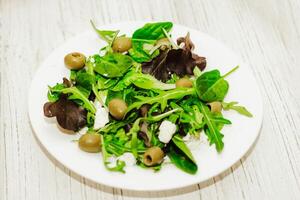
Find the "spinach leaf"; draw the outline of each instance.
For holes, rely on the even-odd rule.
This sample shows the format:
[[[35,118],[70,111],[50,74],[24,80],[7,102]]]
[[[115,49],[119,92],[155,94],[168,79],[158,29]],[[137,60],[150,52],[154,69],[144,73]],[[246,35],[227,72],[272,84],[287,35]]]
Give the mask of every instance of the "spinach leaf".
[[[120,77],[132,66],[133,62],[133,61],[129,56],[118,53],[109,53],[102,57],[98,56],[100,55],[94,55],[95,63],[94,71],[105,77],[111,78]]]
[[[196,83],[197,92],[200,99],[206,102],[218,101],[222,101],[225,97],[227,93],[229,88],[229,84],[228,83],[224,78],[233,72],[239,67],[237,66],[229,72],[223,76],[221,76],[219,70],[214,70],[207,72],[204,73],[197,78]]]
[[[133,34],[132,38],[135,39],[141,39],[152,40],[156,40],[164,37],[164,33],[162,29],[165,29],[166,31],[170,31],[173,25],[173,23],[171,22],[159,22],[155,23],[149,23],[145,24],[142,28],[136,30]]]
[[[210,143],[211,144],[215,144],[216,150],[219,152],[221,152],[224,146],[223,139],[222,141],[223,135],[219,130],[215,122],[212,118],[213,118],[212,114],[207,106],[201,102],[198,102],[198,105],[200,110],[203,115],[204,121],[206,125],[204,129],[205,133],[207,136]]]
[[[132,49],[129,50],[129,53],[131,56],[135,61],[140,63],[149,61],[153,58],[159,55],[159,50],[155,50],[153,53],[152,49],[155,47],[156,40],[160,39],[164,37],[164,31],[162,30],[169,31],[170,31],[173,25],[171,22],[160,22],[156,23],[148,23],[146,24],[141,28],[137,30],[133,33],[132,40]]]
[[[170,146],[170,150],[167,154],[173,164],[180,169],[190,174],[194,174],[197,172],[198,168],[196,164],[182,151],[173,143],[171,143]]]
[[[181,138],[177,135],[175,135],[172,139],[172,140],[177,147],[192,161],[196,164],[196,162],[191,152],[187,146]]]
[[[156,57],[159,53],[159,51],[157,50],[152,54],[150,54],[151,48],[146,48],[144,47],[148,45],[153,47],[156,41],[154,40],[146,40],[132,39],[132,48],[128,51],[130,55],[136,62],[140,63],[149,61],[154,57]]]
[[[102,39],[108,43],[109,45],[110,46],[111,46],[114,40],[117,36],[119,32],[119,30],[114,31],[110,30],[101,30],[97,29],[95,25],[91,19],[90,21],[93,28],[100,37]]]
[[[239,114],[244,115],[248,117],[253,117],[253,115],[243,106],[239,106],[235,104],[238,104],[238,102],[233,102],[225,103],[227,102],[222,102],[222,106],[224,110],[231,110],[229,109],[237,111]]]

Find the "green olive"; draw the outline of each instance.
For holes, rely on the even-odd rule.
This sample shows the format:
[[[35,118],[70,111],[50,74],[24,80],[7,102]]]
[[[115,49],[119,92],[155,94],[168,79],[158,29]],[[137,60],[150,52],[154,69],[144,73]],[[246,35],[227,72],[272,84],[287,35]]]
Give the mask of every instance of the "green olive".
[[[84,67],[85,65],[86,58],[85,57],[82,53],[76,52],[72,52],[74,53],[70,53],[65,56],[64,60],[65,64],[69,69],[78,70]]]
[[[132,46],[131,38],[125,37],[117,37],[114,41],[112,45],[112,48],[114,52],[118,52],[122,53],[129,50]]]
[[[121,99],[116,99],[118,98],[114,99],[113,99],[109,102],[108,107],[110,113],[115,119],[119,120],[123,119],[124,116],[127,110],[127,105],[125,101]]]
[[[211,112],[216,113],[217,113],[221,112],[222,108],[222,106],[221,102],[215,101],[214,102],[208,103],[208,104],[210,108]]]
[[[87,133],[83,135],[82,135],[79,140],[79,148],[84,151],[87,152],[92,153],[96,153],[101,151],[101,139],[99,134],[91,133]]]
[[[146,150],[145,154],[144,152],[143,160],[144,164],[148,166],[152,166],[158,164],[160,164],[162,161],[164,157],[164,153],[160,147],[155,146],[153,147],[152,147]]]
[[[182,78],[176,81],[176,87],[178,88],[182,87],[189,88],[193,86],[193,85],[192,81],[186,78]]]

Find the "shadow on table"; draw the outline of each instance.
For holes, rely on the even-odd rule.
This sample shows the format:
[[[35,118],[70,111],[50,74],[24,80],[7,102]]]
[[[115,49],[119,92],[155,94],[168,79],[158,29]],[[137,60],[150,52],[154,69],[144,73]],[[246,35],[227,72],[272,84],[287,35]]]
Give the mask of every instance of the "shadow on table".
[[[159,191],[136,191],[124,189],[114,188],[105,185],[99,184],[93,181],[89,180],[66,168],[57,160],[51,155],[47,151],[37,138],[34,133],[34,137],[40,147],[45,154],[55,165],[57,167],[65,173],[74,179],[88,186],[101,191],[115,195],[119,195],[133,197],[145,197],[150,198],[169,197],[194,192],[201,189],[205,188],[218,182],[224,179],[228,175],[234,172],[238,168],[242,165],[242,161],[246,160],[253,150],[260,136],[260,133],[256,140],[251,147],[243,157],[231,167],[220,174],[206,181],[193,185],[181,188],[169,190]],[[262,128],[261,126],[260,132]],[[32,130],[34,132],[33,127]]]

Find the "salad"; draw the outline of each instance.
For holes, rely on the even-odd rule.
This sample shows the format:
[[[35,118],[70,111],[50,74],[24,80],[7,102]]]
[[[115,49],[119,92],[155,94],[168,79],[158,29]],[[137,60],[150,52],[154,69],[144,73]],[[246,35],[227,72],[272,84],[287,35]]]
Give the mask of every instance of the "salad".
[[[248,117],[252,117],[251,113],[244,107],[235,102],[223,102],[229,88],[229,83],[225,80],[230,74],[237,70],[238,66],[223,75],[218,70],[204,71],[206,66],[206,58],[193,52],[195,46],[192,42],[189,33],[182,37],[173,40],[171,36],[172,22],[166,22],[148,23],[138,29],[130,36],[122,35],[119,30],[98,30],[91,21],[93,29],[107,45],[101,48],[96,55],[87,55],[77,52],[67,54],[64,59],[65,65],[70,71],[69,77],[64,77],[62,82],[49,87],[47,95],[48,99],[43,108],[45,117],[55,117],[59,128],[64,132],[75,134],[79,134],[80,138],[76,141],[80,149],[86,152],[102,154],[103,162],[107,170],[125,173],[125,166],[131,164],[144,168],[150,168],[156,171],[160,170],[165,164],[173,164],[182,171],[192,174],[197,173],[198,168],[197,163],[187,143],[190,138],[198,140],[205,135],[210,145],[215,147],[216,151],[221,153],[224,147],[222,130],[223,126],[231,124],[231,120],[223,118],[222,111],[233,110]]]

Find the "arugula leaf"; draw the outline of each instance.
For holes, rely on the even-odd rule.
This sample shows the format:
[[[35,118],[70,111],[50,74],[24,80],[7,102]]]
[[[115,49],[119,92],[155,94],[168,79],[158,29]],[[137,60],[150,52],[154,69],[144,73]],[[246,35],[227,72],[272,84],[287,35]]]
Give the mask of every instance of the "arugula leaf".
[[[222,106],[224,110],[231,110],[229,109],[237,111],[239,114],[249,117],[253,117],[253,115],[243,106],[239,106],[235,104],[238,104],[238,102],[233,102],[225,103],[227,102],[222,102]]]
[[[115,91],[119,91],[124,89],[130,85],[133,84],[138,87],[144,89],[153,89],[166,90],[175,89],[175,84],[167,84],[160,81],[156,79],[152,76],[148,74],[144,74],[140,72],[130,71],[117,83],[117,85],[111,90]]]
[[[148,74],[144,74],[140,73],[138,74],[136,73],[133,80],[131,82],[136,86],[145,89],[155,89],[166,90],[175,89],[175,84],[167,84],[160,81],[156,79],[152,76]]]
[[[111,46],[114,40],[117,36],[119,32],[119,30],[114,31],[110,30],[101,30],[97,29],[95,25],[91,19],[90,22],[92,26],[95,31],[100,37],[102,39],[108,43],[109,45],[110,46]]]
[[[57,83],[56,85],[52,87],[48,86],[48,90],[49,88],[47,95],[49,101],[52,102],[57,102],[55,101],[59,100],[61,92],[62,89],[66,88],[64,84],[62,82],[61,84]]]
[[[124,91],[117,91],[117,92],[110,90],[108,90],[106,98],[105,105],[108,105],[111,100],[115,98],[122,99],[123,99],[123,95]]]
[[[101,57],[99,55],[95,55],[94,57],[95,61],[95,65],[94,70],[95,71],[105,77],[111,78],[120,77],[132,66],[133,62],[133,60],[129,56],[118,53],[107,53],[105,56]]]
[[[68,98],[72,100],[81,100],[83,104],[82,106],[90,112],[94,114],[96,112],[96,108],[94,106],[82,92],[77,88],[73,86],[74,87],[65,88],[61,90],[62,93],[67,94],[71,94]]]
[[[177,112],[182,111],[182,108],[177,108],[170,110],[166,112],[155,116],[151,116],[145,119],[148,121],[151,122],[158,122],[167,117],[172,115],[173,113]]]
[[[134,158],[138,158],[138,150],[137,152],[138,140],[137,136],[139,129],[140,131],[140,127],[139,125],[141,121],[144,118],[138,118],[134,123],[132,126],[132,127],[129,132],[128,135],[131,135],[131,146],[132,154],[136,157]]]
[[[167,154],[173,164],[178,168],[190,174],[194,174],[197,172],[198,168],[196,164],[182,151],[173,143],[171,143],[170,146],[170,150]]]
[[[107,152],[106,147],[107,144],[104,136],[102,135],[100,135],[102,143],[102,153],[104,166],[110,171],[115,171],[125,173],[124,166],[125,168],[126,163],[124,161],[118,160],[117,159],[116,166],[112,167],[109,166],[110,162],[108,162],[108,159],[111,155]]]
[[[176,89],[165,91],[162,92],[158,95],[154,97],[147,97],[139,96],[135,97],[141,100],[139,101],[137,101],[130,105],[127,109],[127,113],[129,113],[131,110],[140,108],[141,106],[145,104],[149,104],[151,105],[155,103],[159,103],[161,106],[162,111],[166,108],[167,104],[167,101],[171,99],[180,99],[185,96],[189,95],[193,95],[195,92],[196,91],[192,88],[176,88]]]
[[[212,120],[212,115],[208,107],[209,106],[207,106],[201,102],[198,103],[200,111],[203,115],[204,120],[206,124],[206,126],[204,130],[207,136],[210,143],[211,144],[215,144],[216,150],[219,152],[221,152],[224,146],[224,144],[222,140],[223,136],[223,135],[219,130],[215,122],[215,121]]]
[[[199,130],[199,129],[203,128],[204,124],[203,115],[200,111],[197,105],[190,104],[186,104],[184,103],[189,103],[184,101],[181,105],[185,112],[181,113],[180,118],[180,122],[184,124],[186,129],[185,131],[191,134],[197,134]],[[196,101],[200,101],[198,100],[196,99]]]
[[[106,90],[111,88],[115,86],[119,80],[118,78],[108,79],[105,78],[101,76],[97,76],[97,83],[96,85],[98,90]]]
[[[218,101],[222,101],[225,97],[227,93],[229,88],[229,84],[228,83],[224,78],[233,72],[239,67],[237,66],[229,72],[223,76],[221,76],[219,70],[214,70],[207,72],[204,73],[197,78],[196,83],[197,92],[200,99],[206,102]]]

